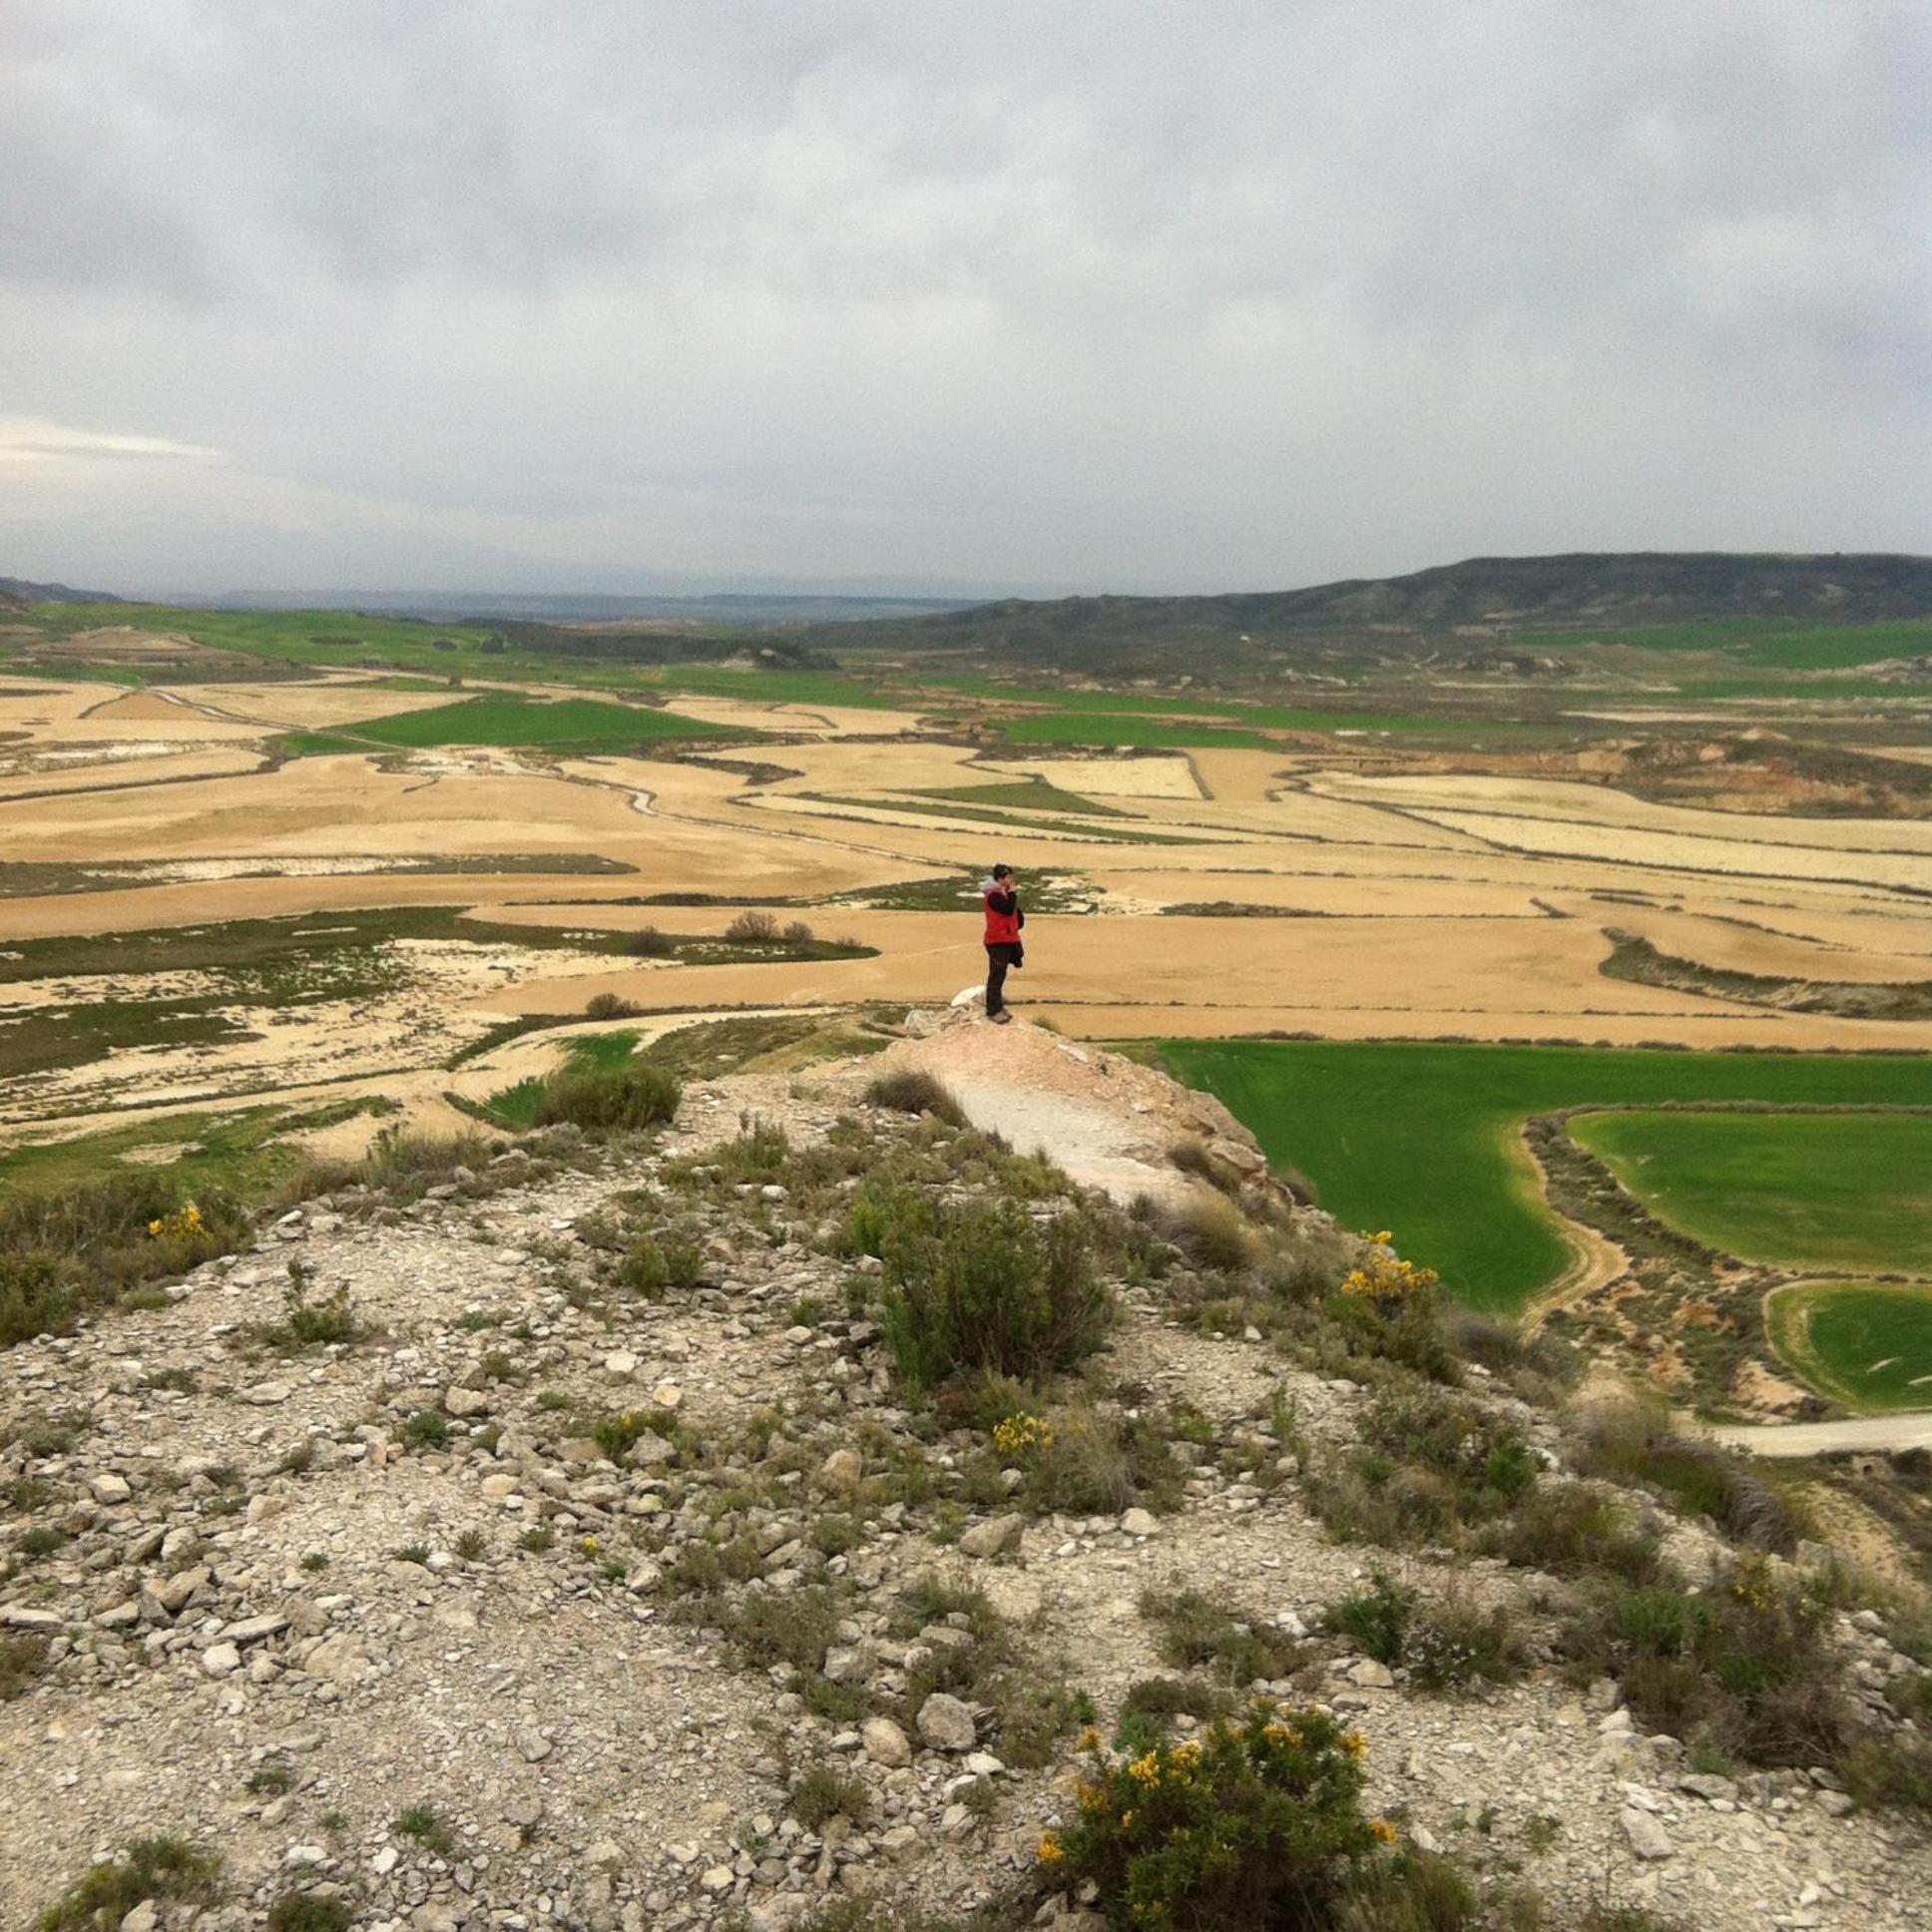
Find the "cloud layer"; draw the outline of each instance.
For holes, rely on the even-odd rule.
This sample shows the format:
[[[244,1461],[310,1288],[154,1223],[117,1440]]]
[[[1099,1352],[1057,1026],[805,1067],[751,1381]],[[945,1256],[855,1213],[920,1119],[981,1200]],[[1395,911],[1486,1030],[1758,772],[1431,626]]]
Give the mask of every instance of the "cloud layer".
[[[1915,5],[1644,0],[1555,9],[1535,0],[1232,4],[676,0],[343,0],[239,8],[214,0],[16,0],[0,30],[0,408],[35,460],[0,464],[0,569],[122,586],[629,588],[662,576],[1175,590],[1276,587],[1498,552],[1635,547],[1924,548],[1932,384],[1926,13]]]

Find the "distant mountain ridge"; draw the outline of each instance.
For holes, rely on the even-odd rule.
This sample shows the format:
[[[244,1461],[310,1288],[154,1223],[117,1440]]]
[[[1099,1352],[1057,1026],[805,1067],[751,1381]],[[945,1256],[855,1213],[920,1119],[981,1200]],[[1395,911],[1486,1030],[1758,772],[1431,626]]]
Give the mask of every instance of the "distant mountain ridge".
[[[57,582],[40,582],[0,576],[0,604],[24,606],[40,603],[73,604],[115,604],[126,601],[107,593],[79,589]]]
[[[1479,558],[1390,578],[1348,580],[1291,591],[1188,597],[1080,597],[1048,601],[1008,600],[889,627],[906,646],[1071,663],[1124,648],[1159,647],[1163,652],[1249,644],[1378,639],[1392,650],[1446,636],[1602,630],[1765,617],[1850,624],[1932,617],[1932,558],[1890,554],[1575,553],[1545,557]]]

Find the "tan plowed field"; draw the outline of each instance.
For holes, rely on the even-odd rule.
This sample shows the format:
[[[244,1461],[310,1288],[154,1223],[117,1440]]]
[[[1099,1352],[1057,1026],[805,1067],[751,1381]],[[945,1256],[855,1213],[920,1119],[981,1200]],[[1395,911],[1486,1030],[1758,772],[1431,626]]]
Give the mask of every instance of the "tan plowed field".
[[[495,744],[272,759],[284,730],[337,728],[442,706],[459,695],[320,677],[124,692],[63,677],[0,679],[0,1118],[45,1134],[66,1118],[329,1083],[424,1105],[448,1083],[441,1064],[511,1018],[576,1016],[600,992],[653,1012],[942,1001],[984,973],[971,885],[996,856],[1018,865],[1033,910],[1016,1001],[1084,1036],[1203,1037],[1259,1033],[1805,1049],[1932,1049],[1932,1015],[1867,1019],[1776,1004],[1735,979],[1699,989],[1696,973],[1906,990],[1932,977],[1932,822],[1708,813],[1646,801],[1576,777],[1449,769],[1445,752],[1364,774],[1358,750],[1201,748],[1116,754],[920,737],[916,712],[674,696],[672,712],[757,737],[673,755],[552,756]],[[715,964],[625,955],[638,928],[715,942],[744,901],[871,949],[866,958],[736,957]],[[167,973],[118,975],[83,942],[171,934]],[[1621,933],[1690,967],[1668,985],[1605,974]],[[26,1030],[87,1026],[111,1008],[118,1046],[51,1053]],[[233,921],[269,921],[273,969],[244,964]],[[355,973],[336,977],[343,916],[394,920],[354,929]],[[476,937],[422,920],[466,908],[495,923]],[[561,1037],[545,1031],[521,1043],[518,1068],[541,1067]],[[1580,744],[1567,772],[1593,768]]]

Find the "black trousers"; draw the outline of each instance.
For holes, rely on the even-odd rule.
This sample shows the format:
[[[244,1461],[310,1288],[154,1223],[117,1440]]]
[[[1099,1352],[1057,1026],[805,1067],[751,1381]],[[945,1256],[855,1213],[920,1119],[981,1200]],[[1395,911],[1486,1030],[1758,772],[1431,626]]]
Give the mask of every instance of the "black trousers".
[[[1004,1010],[1003,988],[1007,973],[1020,957],[1020,949],[1017,945],[987,944],[985,948],[989,961],[984,1008],[989,1016]]]

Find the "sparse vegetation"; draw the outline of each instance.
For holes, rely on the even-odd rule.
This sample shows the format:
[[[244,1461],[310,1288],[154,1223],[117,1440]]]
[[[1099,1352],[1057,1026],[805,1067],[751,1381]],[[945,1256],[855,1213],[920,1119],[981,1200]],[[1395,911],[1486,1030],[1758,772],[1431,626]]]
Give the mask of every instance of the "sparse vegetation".
[[[426,1804],[417,1804],[406,1809],[394,1819],[391,1829],[395,1836],[409,1839],[446,1860],[457,1852],[457,1842],[453,1831],[434,1808]]]
[[[965,1117],[957,1102],[941,1082],[931,1074],[916,1070],[902,1070],[878,1076],[866,1088],[865,1097],[873,1105],[912,1115],[926,1114],[954,1126],[965,1126]]]
[[[144,1902],[203,1904],[213,1901],[222,1860],[179,1837],[158,1836],[134,1840],[122,1857],[92,1867],[38,1919],[39,1932],[116,1932],[123,1918]]]

